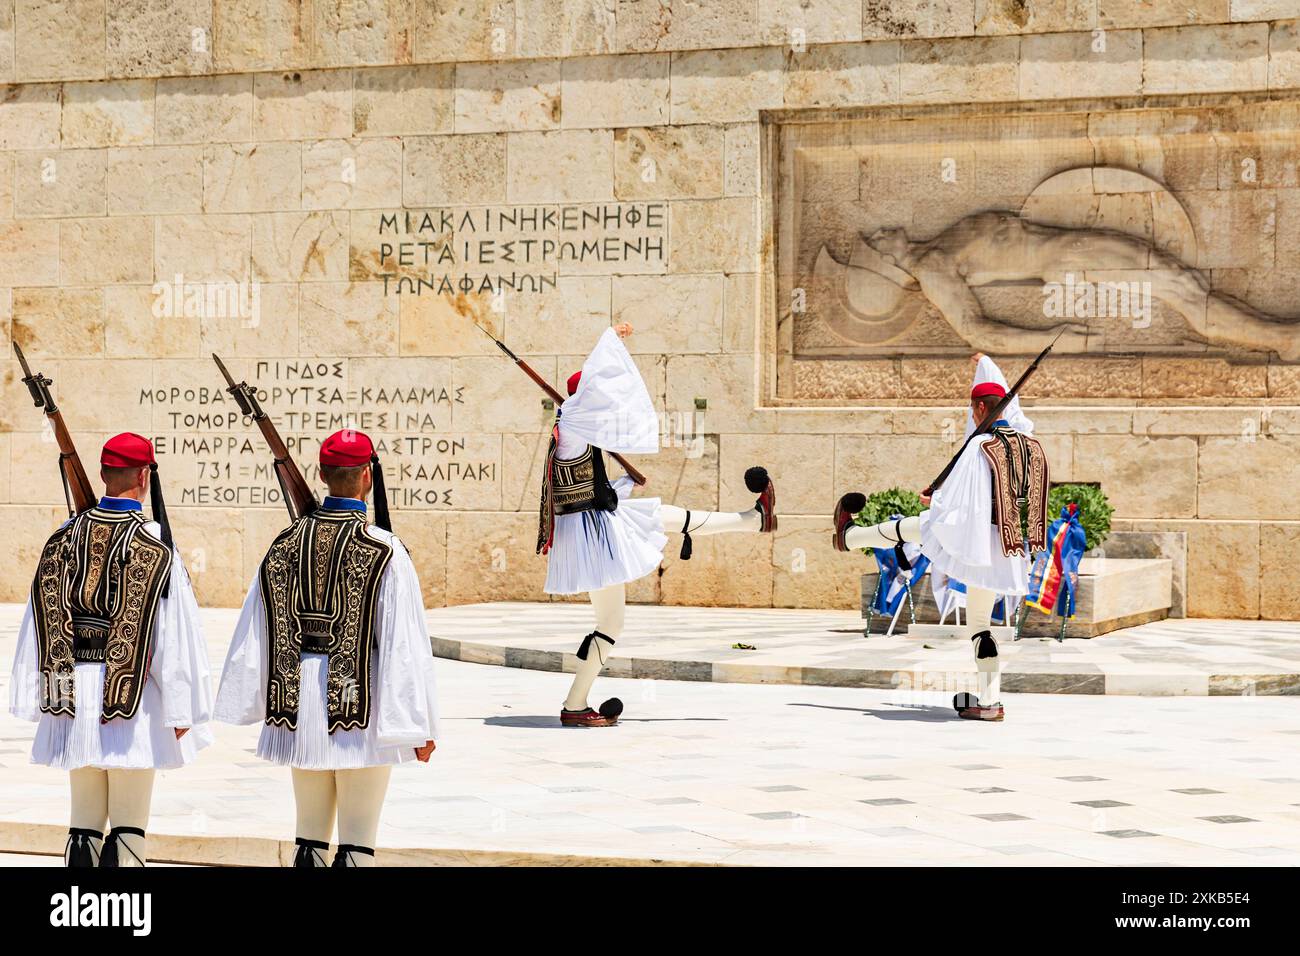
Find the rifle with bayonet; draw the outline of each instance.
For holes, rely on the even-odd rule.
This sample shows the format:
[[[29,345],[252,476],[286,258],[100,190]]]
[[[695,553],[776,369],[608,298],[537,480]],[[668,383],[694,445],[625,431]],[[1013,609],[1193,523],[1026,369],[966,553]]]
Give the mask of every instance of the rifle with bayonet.
[[[557,408],[563,405],[564,399],[555,388],[548,383],[526,362],[515,354],[511,349],[480,325],[476,324],[525,374],[535,382],[554,403]],[[620,454],[612,452],[607,452],[621,466],[637,486],[644,486],[647,481],[646,477]]]
[[[23,382],[27,385],[35,406],[43,409],[49,421],[60,452],[59,461],[60,472],[70,513],[74,516],[94,508],[98,501],[59,409],[56,405],[49,388],[53,380],[31,370],[20,347],[14,342],[13,347],[24,373]]]
[[[273,455],[275,471],[290,518],[294,520],[316,511],[321,505],[296,464],[273,422],[261,407],[254,389],[245,382],[236,383],[221,359],[214,353],[213,358],[228,383],[227,392],[233,396],[243,415],[250,417],[259,427]]]
[[[1041,362],[1052,350],[1064,331],[1063,329],[1053,340],[1030,364],[1014,384],[990,411],[978,425],[939,475],[926,490],[925,494],[929,495],[938,490],[949,475],[969,443],[978,435],[986,434],[1001,417],[1004,411],[1038,367]]]

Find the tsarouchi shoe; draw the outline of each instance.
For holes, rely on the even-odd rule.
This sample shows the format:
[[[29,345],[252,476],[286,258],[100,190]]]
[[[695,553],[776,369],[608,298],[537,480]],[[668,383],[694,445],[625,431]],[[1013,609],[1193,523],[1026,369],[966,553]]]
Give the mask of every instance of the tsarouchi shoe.
[[[842,496],[836,506],[833,518],[833,544],[837,551],[846,552],[850,550],[845,541],[846,532],[855,525],[855,518],[866,505],[866,496],[858,492],[851,492]]]
[[[975,695],[967,693],[960,693],[954,696],[953,704],[958,716],[963,719],[990,721],[1004,721],[1004,708],[1000,703],[986,706],[981,704]]]
[[[744,479],[748,490],[759,496],[755,506],[761,517],[761,532],[773,532],[777,530],[778,522],[776,511],[776,498],[774,486],[766,469],[760,466],[753,466],[745,472]]]

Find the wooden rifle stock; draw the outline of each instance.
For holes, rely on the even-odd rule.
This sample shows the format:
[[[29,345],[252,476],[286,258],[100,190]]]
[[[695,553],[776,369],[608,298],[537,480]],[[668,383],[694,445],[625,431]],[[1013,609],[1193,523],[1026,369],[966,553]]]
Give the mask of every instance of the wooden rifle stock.
[[[23,382],[27,385],[35,406],[43,409],[49,421],[60,452],[59,466],[70,511],[73,515],[80,514],[96,506],[98,499],[93,489],[62,415],[48,390],[53,381],[39,373],[32,372],[20,347],[14,341],[13,346],[24,373]]]
[[[524,361],[516,355],[502,342],[483,329],[496,344],[527,376],[533,380],[554,403],[558,409],[564,403],[564,399],[556,389],[552,386]],[[625,471],[637,486],[644,486],[647,481],[646,477],[620,454],[613,452],[607,452]]]
[[[236,383],[220,358],[213,353],[213,358],[228,383],[227,391],[232,395],[245,416],[251,417],[258,426],[273,456],[274,468],[291,521],[312,513],[320,507],[319,501],[305,479],[273,422],[261,407],[254,390],[245,382]]]

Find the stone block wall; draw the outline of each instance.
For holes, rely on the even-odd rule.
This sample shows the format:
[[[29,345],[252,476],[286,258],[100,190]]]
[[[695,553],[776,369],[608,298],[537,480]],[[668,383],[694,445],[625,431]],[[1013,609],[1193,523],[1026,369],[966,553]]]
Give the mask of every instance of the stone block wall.
[[[885,408],[760,407],[765,310],[760,119],[765,111],[1160,95],[1278,93],[1300,85],[1300,3],[1292,0],[722,0],[436,0],[0,0],[0,325],[50,378],[85,459],[115,430],[155,435],[177,536],[205,603],[237,604],[282,517],[259,434],[234,415],[209,352],[256,385],[305,465],[329,430],[353,424],[379,437],[391,471],[397,531],[413,550],[430,604],[539,599],[545,567],[533,553],[538,473],[549,415],[535,389],[472,324],[481,321],[558,383],[612,321],[637,326],[629,345],[665,418],[665,451],[641,462],[653,493],[698,508],[746,508],[743,469],[761,461],[776,475],[784,516],[773,538],[700,539],[687,567],[670,547],[662,571],[632,588],[642,601],[854,608],[864,558],[830,551],[827,516],[840,490],[924,484],[949,456],[964,381]],[[1085,375],[1123,381],[1120,405],[1030,403],[1059,478],[1101,481],[1116,503],[1118,528],[1188,532],[1190,615],[1300,618],[1300,600],[1267,578],[1300,537],[1293,462],[1300,442],[1300,367],[1226,364],[1210,379],[1169,362],[1117,360]],[[10,360],[0,383],[0,506],[12,542],[0,599],[22,599],[38,547],[62,513],[54,450]],[[1295,288],[1297,250],[1275,236],[1277,288]],[[846,369],[843,390],[855,403],[870,387]]]

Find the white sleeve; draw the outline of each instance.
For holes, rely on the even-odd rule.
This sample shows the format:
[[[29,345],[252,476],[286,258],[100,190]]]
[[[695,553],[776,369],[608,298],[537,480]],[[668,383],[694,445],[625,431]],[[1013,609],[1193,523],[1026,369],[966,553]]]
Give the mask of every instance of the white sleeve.
[[[214,709],[215,719],[225,723],[241,725],[257,723],[265,719],[266,691],[269,665],[264,606],[262,601],[259,576],[255,576],[243,607],[225,662]]]
[[[32,604],[29,597],[20,626],[10,682],[10,713],[16,718],[34,722],[40,720],[40,674],[38,668],[35,627]]]
[[[992,524],[992,480],[990,470],[979,443],[975,441],[968,445],[943,485],[933,496],[927,521],[944,552],[961,564],[985,567],[992,564],[991,540],[988,527]]]
[[[607,329],[584,364],[577,392],[562,404],[560,412],[560,429],[565,436],[613,452],[635,454],[653,454],[659,451],[659,421],[641,375],[622,341],[612,329]]]
[[[379,745],[383,747],[419,747],[439,737],[438,707],[433,658],[418,577],[410,556],[395,536],[392,540],[394,553],[382,580],[377,612],[379,652],[375,707]]]
[[[174,554],[170,574],[170,588],[168,596],[160,601],[155,627],[153,656],[150,667],[150,676],[160,691],[164,726],[171,728],[191,728],[210,722],[213,709],[210,668],[197,603],[189,577],[179,554]]]

